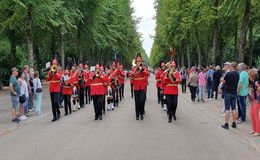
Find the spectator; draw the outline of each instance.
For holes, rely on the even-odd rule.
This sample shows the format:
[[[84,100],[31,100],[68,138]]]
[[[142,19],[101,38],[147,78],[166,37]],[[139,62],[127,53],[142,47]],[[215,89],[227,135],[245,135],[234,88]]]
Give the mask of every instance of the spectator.
[[[230,66],[230,71],[226,73],[225,77],[224,78],[224,95],[225,113],[225,124],[221,126],[225,129],[229,129],[229,124],[230,110],[232,110],[233,115],[233,119],[232,128],[236,128],[236,121],[237,117],[236,104],[237,91],[239,79],[239,75],[236,70],[236,63],[234,62],[232,62]]]
[[[187,81],[186,83],[187,76],[187,72],[185,68],[186,67],[183,67],[180,73],[181,75],[181,79],[182,93],[186,93],[186,85]]]
[[[37,114],[39,115],[41,114],[41,110],[42,96],[42,86],[41,82],[39,78],[39,73],[37,70],[34,75],[34,77],[35,77],[33,81],[34,88],[35,98],[36,96],[35,101],[35,109]]]
[[[223,76],[220,80],[221,82],[220,87],[221,85],[222,95],[223,100],[224,98],[224,92],[225,94],[224,89],[224,78],[227,72],[228,73],[230,70],[230,63],[229,62],[225,62],[224,65],[224,72]],[[222,117],[223,116],[225,116],[225,104],[221,110]]]
[[[191,95],[191,99],[194,104],[196,97],[196,93],[198,85],[198,78],[197,73],[195,69],[191,69],[191,72],[189,76],[188,85],[190,89]]]
[[[199,93],[199,100],[197,101],[201,102],[200,101],[204,102],[204,95],[206,84],[206,78],[205,69],[203,68],[201,68],[201,72],[198,74],[198,79]]]
[[[30,76],[29,80],[30,88],[29,96],[28,107],[29,112],[33,111],[34,107],[34,102],[33,104],[34,98],[34,83],[33,85],[34,77],[34,73],[32,72],[30,72]]]
[[[25,79],[25,72],[21,71],[20,71],[18,75],[19,79],[18,77],[18,82],[21,88],[21,92],[19,100],[20,102],[20,115],[19,119],[22,120],[24,120],[28,118],[29,117],[25,116],[25,110],[26,100],[29,99],[28,87],[27,83]]]
[[[17,123],[18,123],[21,121],[17,118],[16,109],[20,108],[19,107],[19,101],[20,91],[20,87],[16,78],[17,78],[18,74],[18,70],[16,68],[12,68],[12,74],[9,81],[10,90],[10,94],[12,106],[11,113],[12,111],[12,122]]]
[[[216,66],[216,70],[213,74],[213,87],[212,89],[211,98],[213,98],[215,92],[215,98],[217,101],[218,95],[218,88],[220,83],[220,79],[222,75],[221,69],[220,66]]]
[[[26,92],[30,93],[31,92],[30,87],[30,83],[29,82],[30,78],[29,71],[29,66],[27,65],[26,64],[23,68],[24,75],[24,79],[27,85],[27,89],[28,91]],[[28,108],[29,100],[29,96],[27,97],[26,98],[24,105],[24,113],[27,114],[28,114],[28,110],[29,112]]]
[[[246,99],[248,95],[248,91],[249,79],[247,71],[246,70],[245,71],[246,67],[244,63],[239,63],[238,65],[238,69],[240,73],[238,88],[238,92],[237,90],[238,96],[238,100],[240,105],[239,106],[240,111],[240,115],[238,115],[240,119],[238,120],[238,124],[242,123],[246,121]]]
[[[213,70],[213,66],[211,66],[207,69],[209,70],[206,72],[207,83],[207,87],[208,99],[212,98],[211,97],[210,93],[211,94],[212,93],[211,89],[212,91],[213,83],[213,75],[215,71]]]
[[[252,87],[251,102],[250,113],[252,121],[252,130],[251,134],[254,136],[260,136],[260,121],[259,117],[260,103],[260,69],[257,74],[257,71],[253,69],[251,71],[250,69],[248,73],[249,75],[250,81],[252,81],[253,82]]]

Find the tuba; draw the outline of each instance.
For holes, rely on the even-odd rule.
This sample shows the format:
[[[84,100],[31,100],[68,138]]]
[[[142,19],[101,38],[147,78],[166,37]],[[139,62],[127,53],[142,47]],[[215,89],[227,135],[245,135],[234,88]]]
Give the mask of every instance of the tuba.
[[[101,71],[100,70],[96,70],[95,73],[96,76],[100,76],[101,75]]]

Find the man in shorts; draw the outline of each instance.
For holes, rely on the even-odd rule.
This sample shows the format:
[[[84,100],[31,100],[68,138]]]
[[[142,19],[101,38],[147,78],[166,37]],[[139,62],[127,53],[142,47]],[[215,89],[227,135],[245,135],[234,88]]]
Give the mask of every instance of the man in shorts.
[[[12,68],[12,74],[9,81],[10,90],[10,94],[12,105],[12,111],[11,109],[12,115],[12,122],[17,123],[18,123],[21,121],[17,118],[16,109],[18,109],[20,104],[19,102],[20,88],[20,87],[17,80],[18,70],[16,68]]]
[[[236,128],[237,111],[236,110],[237,91],[239,79],[239,75],[236,70],[236,66],[237,66],[235,62],[232,62],[230,65],[230,72],[227,72],[224,77],[224,96],[225,114],[225,124],[221,126],[223,127],[223,128],[228,130],[229,128],[229,124],[230,110],[232,110],[233,115],[233,119],[232,128]]]

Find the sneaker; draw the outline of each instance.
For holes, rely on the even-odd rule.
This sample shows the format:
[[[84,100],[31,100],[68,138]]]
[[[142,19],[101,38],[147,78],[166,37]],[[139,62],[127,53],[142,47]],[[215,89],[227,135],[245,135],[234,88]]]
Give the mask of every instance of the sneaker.
[[[245,122],[244,121],[243,122],[240,118],[237,122],[237,124],[241,124]]]
[[[221,125],[221,127],[227,130],[229,130],[229,126],[228,123],[223,124],[225,125]]]
[[[233,128],[237,128],[237,127],[235,122],[233,122],[231,127]]]
[[[11,120],[13,121],[11,122],[19,124],[20,122],[21,121],[17,118]]]
[[[20,116],[18,119],[21,121],[25,120],[23,116]]]
[[[162,109],[165,111],[167,111],[167,107],[166,106]]]
[[[27,116],[23,115],[24,120],[28,118]]]

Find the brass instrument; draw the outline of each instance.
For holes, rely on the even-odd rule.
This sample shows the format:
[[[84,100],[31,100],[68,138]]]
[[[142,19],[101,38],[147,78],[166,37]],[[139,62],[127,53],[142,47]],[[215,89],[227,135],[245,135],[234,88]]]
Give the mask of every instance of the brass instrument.
[[[136,63],[136,59],[133,59],[132,61],[132,65],[134,68],[137,64]]]
[[[58,71],[58,66],[54,64],[55,65],[52,65],[50,69],[52,73],[54,73]]]
[[[95,73],[96,76],[100,76],[101,75],[101,71],[100,70],[96,70]]]

